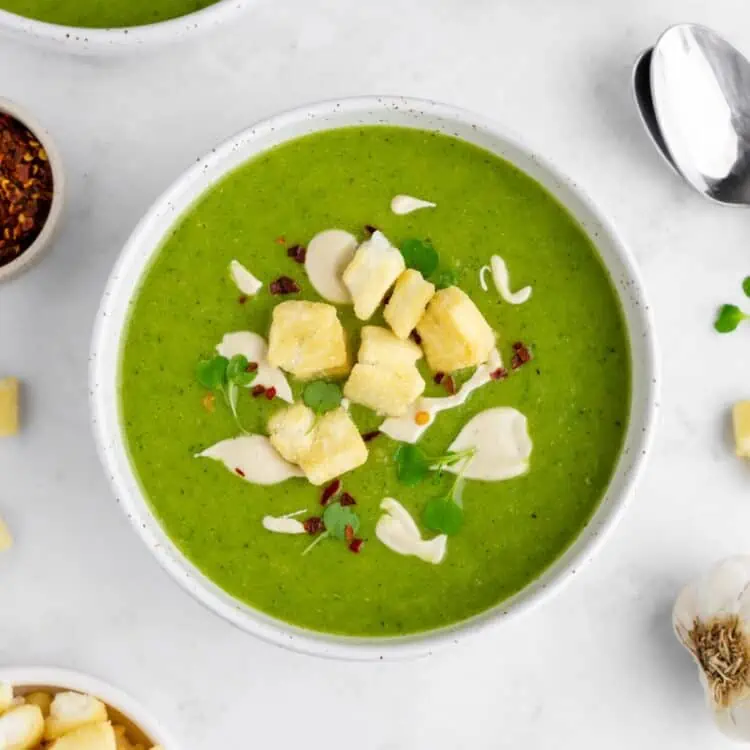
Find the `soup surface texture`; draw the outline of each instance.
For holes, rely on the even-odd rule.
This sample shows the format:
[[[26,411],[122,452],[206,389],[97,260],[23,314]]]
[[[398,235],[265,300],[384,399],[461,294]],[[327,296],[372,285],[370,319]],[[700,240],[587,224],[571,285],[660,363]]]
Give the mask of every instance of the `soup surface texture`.
[[[12,12],[22,16],[45,22],[83,28],[120,28],[146,25],[184,16],[214,4],[219,0],[0,0],[0,9]]]
[[[247,162],[206,194],[178,221],[141,281],[124,337],[120,376],[122,426],[134,468],[156,516],[179,549],[214,582],[239,599],[275,617],[313,630],[361,636],[390,636],[438,628],[482,612],[523,588],[541,574],[576,538],[602,498],[618,458],[628,420],[630,396],[630,350],[619,300],[596,251],[578,224],[539,184],[502,159],[454,138],[422,130],[369,126],[326,131],[289,142]],[[490,407],[511,406],[526,415],[533,446],[528,474],[502,482],[467,481],[463,497],[465,519],[461,532],[449,538],[445,560],[437,566],[394,553],[374,536],[381,500],[396,497],[420,524],[425,502],[450,486],[452,474],[411,487],[399,483],[392,459],[397,443],[383,435],[369,443],[368,463],[341,478],[345,489],[356,499],[365,546],[355,555],[343,544],[323,541],[303,557],[311,537],[269,533],[261,524],[264,515],[279,516],[304,509],[307,516],[319,514],[321,489],[297,478],[267,488],[248,484],[214,460],[194,458],[199,451],[238,432],[229,410],[219,403],[212,413],[201,406],[206,392],[195,379],[196,362],[208,356],[226,332],[250,330],[267,337],[273,307],[286,298],[268,294],[268,283],[284,274],[302,286],[295,299],[320,300],[306,278],[304,268],[286,255],[289,245],[306,243],[320,230],[338,226],[364,239],[364,225],[376,225],[397,247],[408,238],[429,238],[459,287],[471,297],[498,335],[498,348],[509,370],[513,343],[522,340],[535,357],[504,380],[477,389],[463,407],[441,413],[418,444],[430,455],[442,455],[469,418]],[[532,285],[532,297],[520,306],[503,302],[491,282],[484,292],[478,273],[494,253],[506,260],[512,288]],[[251,432],[265,434],[268,417],[284,404],[240,393],[240,419]],[[266,285],[256,296],[243,301],[226,269],[236,258]],[[403,192],[432,201],[438,206],[398,217],[390,209],[391,198]],[[373,412],[353,404],[351,412],[362,434],[377,428],[381,421]],[[339,306],[339,317],[356,345],[360,325],[349,306]],[[445,396],[421,362],[429,396]],[[289,378],[297,400],[302,386]],[[370,323],[383,325],[380,311]]]

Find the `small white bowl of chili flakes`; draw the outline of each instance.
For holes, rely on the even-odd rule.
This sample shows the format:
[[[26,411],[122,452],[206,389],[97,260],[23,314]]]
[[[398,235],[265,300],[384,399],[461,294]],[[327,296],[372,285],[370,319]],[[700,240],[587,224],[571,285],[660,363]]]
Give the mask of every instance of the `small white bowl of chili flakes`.
[[[23,107],[0,97],[0,282],[10,279],[30,267],[50,246],[62,212],[64,182],[60,156],[47,131]]]

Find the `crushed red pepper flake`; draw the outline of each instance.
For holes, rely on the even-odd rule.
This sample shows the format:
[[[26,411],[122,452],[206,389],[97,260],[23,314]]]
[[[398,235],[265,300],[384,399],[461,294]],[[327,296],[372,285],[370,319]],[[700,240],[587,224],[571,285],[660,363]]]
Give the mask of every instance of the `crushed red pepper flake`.
[[[53,197],[53,178],[47,155],[40,143],[24,125],[8,114],[0,113],[0,266],[10,263],[31,246],[38,236],[48,216]]]
[[[442,383],[445,389],[450,395],[454,395],[457,389],[455,381],[452,375],[449,375],[442,379]]]
[[[509,374],[507,369],[500,367],[490,373],[491,380],[499,381],[507,379]]]
[[[341,507],[356,505],[356,501],[352,495],[347,492],[343,492],[340,496],[339,500]]]
[[[247,372],[253,372],[257,370],[258,368],[258,363],[256,362],[248,362],[246,369]]]
[[[283,295],[297,293],[300,291],[300,287],[296,281],[287,276],[281,276],[270,283],[269,288],[271,294],[276,295]]]
[[[354,538],[349,545],[350,551],[356,554],[359,554],[364,544],[364,540],[358,538]]]
[[[435,384],[439,384],[438,385],[442,382],[445,377],[445,373],[441,372],[439,372],[435,374],[433,379]]]
[[[277,389],[275,387],[271,387],[266,390],[265,395],[266,399],[271,400],[272,400],[276,397],[277,393]]]
[[[277,244],[284,245],[286,244],[286,239],[284,235],[283,235],[276,237],[275,241]]]
[[[235,467],[234,472],[235,470],[235,473],[244,478],[246,476],[244,471],[240,468],[239,467]]]
[[[341,482],[340,479],[335,479],[326,486],[323,490],[321,496],[320,505],[326,505],[331,498],[338,492],[341,486]]]
[[[292,246],[287,249],[287,256],[292,259],[296,262],[302,264],[305,262],[306,256],[306,248],[298,244]]]
[[[370,442],[380,436],[381,432],[378,430],[374,430],[361,435],[362,439],[365,443]]]
[[[242,295],[238,297],[238,303],[242,305],[243,305],[247,302],[248,298],[246,295]]]
[[[324,525],[323,521],[321,517],[314,516],[308,518],[303,522],[303,526],[307,534],[314,535],[321,533],[324,529]]]
[[[354,529],[351,525],[347,524],[345,528],[345,539],[347,543],[352,543],[355,538],[355,534]]]
[[[258,397],[265,393],[266,388],[262,385],[258,384],[253,387],[251,391],[251,395],[254,397]]]

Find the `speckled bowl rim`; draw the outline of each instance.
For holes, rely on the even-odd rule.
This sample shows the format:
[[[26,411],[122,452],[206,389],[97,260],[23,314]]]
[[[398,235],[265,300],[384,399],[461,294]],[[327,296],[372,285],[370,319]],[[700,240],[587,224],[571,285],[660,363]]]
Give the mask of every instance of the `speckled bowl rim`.
[[[32,244],[14,260],[0,267],[0,283],[11,280],[30,268],[42,258],[52,245],[61,221],[66,193],[66,183],[62,160],[58,149],[50,134],[25,107],[8,99],[0,98],[0,113],[9,114],[28,128],[37,138],[47,153],[53,180],[53,196],[49,212],[41,231]]]
[[[22,40],[32,41],[46,46],[78,54],[102,54],[124,52],[148,46],[156,46],[181,40],[228,21],[255,4],[256,0],[220,0],[213,5],[180,17],[146,25],[117,28],[89,28],[68,26],[35,20],[8,11],[0,10],[0,33]]]
[[[77,671],[55,667],[39,666],[0,666],[0,682],[7,682],[15,688],[26,688],[31,687],[61,689],[88,694],[98,698],[104,703],[124,716],[142,731],[154,745],[160,745],[166,750],[176,750],[179,746],[163,725],[138,702],[126,692],[98,678]]]
[[[570,580],[599,547],[620,516],[640,474],[651,443],[657,408],[657,359],[652,316],[634,260],[616,232],[581,189],[504,128],[476,114],[435,102],[397,97],[360,97],[306,106],[272,117],[225,141],[181,176],[153,205],[129,238],[109,278],[96,320],[90,362],[90,388],[93,429],[99,454],[118,500],[136,530],[163,567],[194,597],[231,623],[267,641],[306,654],[352,660],[375,660],[418,657],[530,609]],[[171,225],[211,185],[256,153],[306,133],[357,124],[389,124],[436,130],[460,137],[503,156],[540,182],[566,206],[593,239],[611,275],[623,305],[631,341],[633,372],[630,424],[617,468],[603,499],[584,530],[562,556],[536,580],[504,602],[472,618],[438,630],[391,638],[361,638],[324,634],[300,628],[264,614],[231,597],[201,573],[177,549],[156,520],[138,484],[128,458],[120,427],[116,381],[121,335],[133,293],[144,269]]]

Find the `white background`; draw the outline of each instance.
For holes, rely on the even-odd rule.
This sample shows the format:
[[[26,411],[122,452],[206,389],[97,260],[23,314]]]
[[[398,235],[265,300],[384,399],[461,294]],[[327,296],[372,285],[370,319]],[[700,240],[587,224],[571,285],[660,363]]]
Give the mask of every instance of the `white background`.
[[[638,122],[629,91],[630,66],[637,53],[673,22],[692,20],[714,26],[750,54],[750,6],[746,0],[391,0],[261,0],[240,22],[179,46],[111,59],[75,58],[0,40],[0,93],[30,107],[56,136],[69,172],[70,200],[64,229],[52,254],[27,275],[0,288],[0,375],[17,374],[25,384],[23,435],[0,443],[0,511],[15,532],[18,545],[0,558],[0,663],[65,666],[95,673],[135,694],[172,728],[186,750],[265,748],[388,750],[587,748],[713,749],[725,746],[707,720],[693,666],[672,635],[669,610],[680,586],[718,557],[750,549],[750,471],[731,455],[728,409],[733,400],[750,397],[750,327],[722,338],[710,330],[717,303],[743,300],[739,282],[750,272],[750,213],[713,206],[690,192],[661,163]],[[367,93],[403,94],[444,100],[504,121],[584,186],[615,222],[639,259],[655,313],[664,371],[661,423],[648,469],[627,514],[599,555],[561,594],[532,613],[421,662],[370,665],[330,663],[277,650],[230,627],[197,604],[164,574],[116,505],[98,463],[89,428],[86,371],[92,321],[105,279],[128,233],[147,206],[191,162],[226,136],[267,115],[312,100]]]

